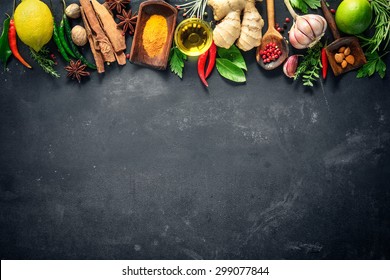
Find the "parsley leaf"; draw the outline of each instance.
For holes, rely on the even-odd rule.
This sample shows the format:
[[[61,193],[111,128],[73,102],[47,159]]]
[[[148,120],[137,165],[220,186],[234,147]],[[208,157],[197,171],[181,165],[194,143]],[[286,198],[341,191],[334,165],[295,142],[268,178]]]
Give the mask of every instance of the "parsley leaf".
[[[318,42],[314,47],[310,48],[304,56],[302,61],[297,68],[294,77],[294,81],[301,77],[304,86],[314,86],[313,82],[314,82],[320,79],[319,72],[322,66],[321,61],[321,56],[322,42]]]
[[[380,57],[377,51],[376,51],[372,53],[369,53],[371,52],[365,54],[367,59],[367,63],[362,66],[358,71],[357,76],[357,78],[369,77],[373,75],[376,71],[382,79],[384,78],[386,70],[386,65],[382,59],[381,59],[386,53]]]
[[[187,56],[180,51],[177,47],[172,47],[170,51],[169,61],[171,72],[175,73],[179,78],[182,78],[184,65],[184,61],[187,60]]]
[[[292,6],[300,10],[304,13],[308,13],[308,8],[315,9],[319,8],[321,6],[320,1],[321,0],[289,0]]]

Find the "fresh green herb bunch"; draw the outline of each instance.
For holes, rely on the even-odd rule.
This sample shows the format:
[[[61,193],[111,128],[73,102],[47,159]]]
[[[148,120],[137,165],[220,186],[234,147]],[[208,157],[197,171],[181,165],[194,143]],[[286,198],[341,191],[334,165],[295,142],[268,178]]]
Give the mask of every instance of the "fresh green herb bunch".
[[[51,59],[49,57],[49,50],[45,47],[38,52],[37,52],[30,48],[31,54],[31,56],[45,72],[51,75],[56,78],[59,78],[60,76],[53,67],[56,63]]]
[[[308,49],[306,54],[303,57],[303,61],[299,65],[294,76],[294,80],[297,80],[300,76],[302,79],[303,85],[312,87],[314,84],[312,83],[316,81],[320,78],[319,73],[322,66],[321,61],[321,51],[323,44],[319,41],[316,45]]]
[[[367,47],[367,51],[373,53],[379,50],[383,42],[384,44],[382,49],[386,49],[390,42],[390,4],[389,0],[371,0],[370,3],[375,16],[371,27],[375,30],[373,36],[369,38],[363,36],[359,36],[362,42],[362,47]]]

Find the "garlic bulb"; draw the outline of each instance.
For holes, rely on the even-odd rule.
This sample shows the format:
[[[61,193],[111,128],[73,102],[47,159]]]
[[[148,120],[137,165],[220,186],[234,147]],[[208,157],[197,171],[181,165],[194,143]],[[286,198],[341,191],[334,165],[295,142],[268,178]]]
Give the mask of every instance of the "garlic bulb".
[[[321,39],[325,32],[327,27],[327,23],[325,19],[321,16],[316,14],[309,14],[300,16],[296,14],[291,5],[289,0],[284,0],[285,4],[294,20],[294,23],[289,32],[289,39],[290,43],[294,48],[298,49],[302,49],[309,48],[313,46]]]
[[[290,78],[294,78],[295,74],[298,64],[298,57],[301,55],[293,55],[289,57],[288,57],[283,66],[283,71],[286,76]]]

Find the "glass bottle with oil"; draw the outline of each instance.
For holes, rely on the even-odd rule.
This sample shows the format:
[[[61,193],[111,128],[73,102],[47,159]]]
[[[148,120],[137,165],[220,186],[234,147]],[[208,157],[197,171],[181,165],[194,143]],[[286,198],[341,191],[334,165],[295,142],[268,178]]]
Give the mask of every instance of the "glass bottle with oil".
[[[198,56],[208,50],[212,43],[212,30],[208,23],[200,19],[196,18],[190,18],[182,21],[177,27],[175,31],[174,38],[176,44],[180,51],[189,56]]]

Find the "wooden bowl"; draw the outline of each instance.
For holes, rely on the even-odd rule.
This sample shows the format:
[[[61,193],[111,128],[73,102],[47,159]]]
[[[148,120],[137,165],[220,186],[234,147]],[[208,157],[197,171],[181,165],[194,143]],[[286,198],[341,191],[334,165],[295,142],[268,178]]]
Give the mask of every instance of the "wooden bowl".
[[[177,14],[177,9],[163,1],[159,0],[150,0],[140,4],[138,17],[130,54],[130,61],[137,64],[161,70],[166,69],[168,61],[170,49],[172,45],[173,36],[176,24]],[[167,20],[168,30],[168,35],[161,51],[158,55],[151,57],[148,55],[143,45],[143,34],[146,23],[152,15],[161,15]]]
[[[335,76],[337,76],[355,69],[359,68],[366,63],[366,58],[360,46],[358,38],[354,37],[343,37],[333,42],[328,46],[327,45],[326,51],[329,63],[332,69]],[[335,55],[341,47],[349,47],[351,50],[351,55],[353,55],[355,60],[354,65],[348,64],[346,68],[342,68],[340,63],[339,65],[335,60]]]

